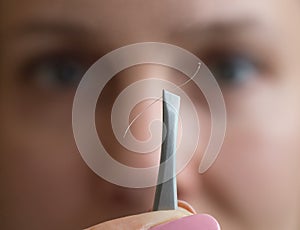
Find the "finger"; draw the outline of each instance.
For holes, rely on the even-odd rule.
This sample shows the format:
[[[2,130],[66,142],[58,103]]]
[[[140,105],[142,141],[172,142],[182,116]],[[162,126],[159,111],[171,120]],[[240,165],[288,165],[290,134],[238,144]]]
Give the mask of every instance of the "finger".
[[[173,221],[177,219],[191,215],[191,213],[183,209],[182,210],[180,209],[181,210],[162,211],[158,211],[140,214],[121,218],[108,221],[89,228],[86,230],[112,230],[114,229],[133,230],[148,229],[154,226],[166,223],[167,222]]]

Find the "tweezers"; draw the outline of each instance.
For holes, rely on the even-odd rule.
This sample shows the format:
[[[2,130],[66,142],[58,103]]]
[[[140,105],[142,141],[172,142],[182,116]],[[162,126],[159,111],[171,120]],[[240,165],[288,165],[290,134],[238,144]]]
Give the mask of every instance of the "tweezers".
[[[163,90],[163,121],[164,125],[163,132],[163,140],[161,148],[160,166],[158,176],[158,183],[156,187],[155,198],[154,200],[153,211],[162,210],[172,210],[177,209],[178,205],[177,195],[176,172],[176,149],[177,143],[178,121],[178,116],[180,104],[180,97],[176,95],[165,90]],[[167,180],[168,177],[169,179],[171,174],[171,179]],[[167,159],[170,162],[166,163]]]

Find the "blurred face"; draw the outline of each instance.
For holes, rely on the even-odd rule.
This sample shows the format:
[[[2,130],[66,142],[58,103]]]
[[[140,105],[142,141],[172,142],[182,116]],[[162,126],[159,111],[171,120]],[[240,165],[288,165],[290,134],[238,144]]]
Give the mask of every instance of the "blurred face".
[[[202,129],[197,151],[193,159],[178,176],[178,198],[189,202],[198,212],[211,214],[219,220],[222,230],[300,229],[300,205],[300,153],[300,103],[300,68],[299,61],[300,55],[299,2],[291,0],[285,1],[201,1],[197,0],[183,1],[112,1],[73,1],[69,0],[43,1],[28,0],[22,1],[7,0],[2,2],[1,35],[0,117],[1,127],[0,145],[1,183],[1,229],[23,228],[36,229],[75,229],[87,227],[112,218],[148,211],[152,206],[154,188],[140,189],[122,188],[107,182],[92,172],[81,158],[74,141],[71,123],[72,102],[77,85],[82,75],[94,61],[110,51],[127,44],[148,41],[166,42],[185,48],[196,55],[207,64],[220,84],[227,108],[227,132],[219,157],[213,166],[203,175],[198,174],[198,167],[210,134],[210,115],[204,99],[192,83],[184,88],[196,106]],[[141,78],[147,79],[155,74],[178,83],[186,78],[179,73],[159,66],[145,65],[128,69],[117,75],[109,84],[100,97],[103,103],[97,107],[97,121],[99,136],[114,158],[129,165],[145,166],[158,161],[157,154],[139,157],[118,145],[109,127],[110,111],[114,99],[126,86]],[[160,104],[151,110],[132,127],[140,139],[147,138],[148,132],[142,130],[151,117],[160,109]],[[143,110],[146,102],[134,108],[133,114]]]

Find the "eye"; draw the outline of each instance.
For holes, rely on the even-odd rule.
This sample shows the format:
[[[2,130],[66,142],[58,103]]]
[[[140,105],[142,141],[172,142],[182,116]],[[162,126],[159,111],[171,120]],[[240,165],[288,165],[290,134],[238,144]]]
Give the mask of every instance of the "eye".
[[[34,86],[39,88],[46,89],[58,89],[75,87],[77,86],[88,67],[85,62],[73,57],[67,57],[53,56],[55,57],[42,58],[33,63],[27,70],[27,77]]]
[[[218,56],[207,62],[207,64],[210,69],[217,80],[220,84],[229,85],[239,85],[245,83],[255,77],[261,74],[261,69],[259,65],[255,61],[250,58],[246,56],[238,55],[230,56],[226,55],[224,56]]]

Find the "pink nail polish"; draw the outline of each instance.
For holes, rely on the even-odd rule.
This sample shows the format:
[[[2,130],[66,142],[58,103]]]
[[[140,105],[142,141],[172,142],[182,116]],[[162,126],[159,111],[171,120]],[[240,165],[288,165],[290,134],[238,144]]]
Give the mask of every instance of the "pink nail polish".
[[[220,227],[218,223],[212,216],[205,214],[198,214],[189,216],[167,223],[153,227],[151,230],[183,230],[181,229],[188,230],[220,230]]]

